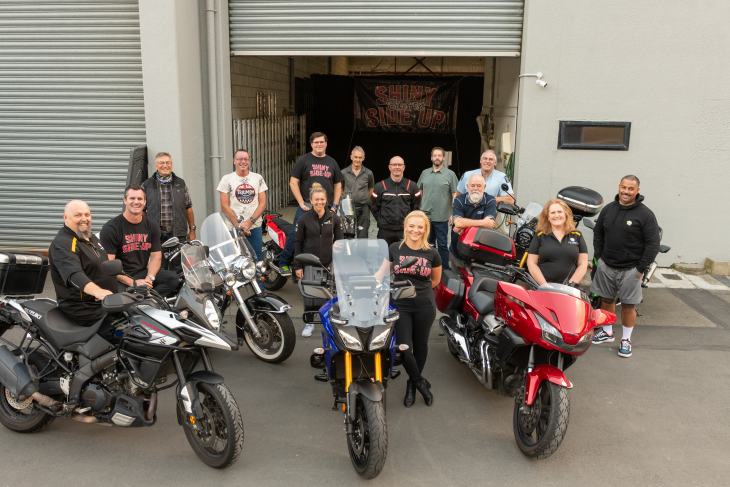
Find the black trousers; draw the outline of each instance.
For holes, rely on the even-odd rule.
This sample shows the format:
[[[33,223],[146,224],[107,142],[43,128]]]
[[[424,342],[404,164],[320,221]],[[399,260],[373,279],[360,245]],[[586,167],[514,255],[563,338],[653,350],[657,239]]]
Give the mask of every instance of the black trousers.
[[[158,272],[153,283],[153,289],[158,292],[161,296],[166,298],[171,296],[178,286],[179,279],[177,274],[171,271],[163,270],[161,268]],[[147,275],[147,270],[145,269],[132,276],[136,280],[143,280]],[[120,282],[118,284],[119,292],[124,292],[128,286]]]
[[[419,295],[412,299],[405,299],[392,303],[398,307],[399,319],[395,324],[397,345],[406,344],[410,347],[404,353],[404,360],[403,365],[411,380],[419,380],[425,365],[428,353],[428,341],[431,327],[436,316],[436,307],[432,291],[427,296]]]
[[[364,206],[359,206],[355,207],[356,221],[357,228],[356,233],[358,239],[367,239],[369,231],[370,223],[370,207],[366,205]]]
[[[403,237],[403,233],[401,230],[400,232],[384,230],[379,229],[377,236],[377,238],[385,240],[388,246],[392,245],[393,243],[400,242]]]

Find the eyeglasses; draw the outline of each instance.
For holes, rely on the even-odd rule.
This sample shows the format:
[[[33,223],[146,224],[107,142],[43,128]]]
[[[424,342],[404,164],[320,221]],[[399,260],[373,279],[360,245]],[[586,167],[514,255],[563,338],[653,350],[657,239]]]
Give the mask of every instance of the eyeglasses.
[[[326,142],[324,141],[316,141],[311,143],[313,144],[311,145],[317,145],[326,144]]]
[[[156,162],[155,164],[159,165],[160,166],[172,166],[172,162]]]
[[[402,164],[389,164],[390,167],[394,167],[396,168],[403,167],[406,165]]]
[[[234,158],[234,161],[240,162],[248,160],[250,160],[250,157],[245,157],[243,158]]]

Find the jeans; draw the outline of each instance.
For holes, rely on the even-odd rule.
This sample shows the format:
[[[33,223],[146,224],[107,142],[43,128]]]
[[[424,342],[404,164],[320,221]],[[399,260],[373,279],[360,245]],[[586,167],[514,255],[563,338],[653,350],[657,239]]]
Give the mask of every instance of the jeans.
[[[448,221],[442,222],[435,222],[431,221],[431,230],[428,238],[428,242],[432,247],[437,245],[437,249],[442,261],[443,269],[450,269],[449,262],[448,237],[449,231],[449,226]]]
[[[247,241],[250,243],[256,253],[256,257],[257,261],[262,261],[262,249],[263,245],[262,236],[262,226],[259,227],[250,229],[250,235],[246,236]]]
[[[287,238],[285,247],[281,253],[279,259],[279,267],[289,266],[293,258],[295,247],[295,236],[298,219],[307,212],[298,207],[293,220],[291,230]]]
[[[355,209],[357,230],[356,229],[356,234],[358,239],[367,239],[369,231],[370,223],[370,207],[366,205],[367,206],[356,207]]]
[[[153,284],[153,289],[159,293],[162,297],[166,298],[172,296],[180,283],[178,275],[174,272],[160,269],[155,277]],[[131,277],[138,281],[144,279],[148,274],[147,269],[143,269]],[[119,292],[124,292],[128,286],[118,281],[118,288]],[[143,284],[138,282],[138,286]]]

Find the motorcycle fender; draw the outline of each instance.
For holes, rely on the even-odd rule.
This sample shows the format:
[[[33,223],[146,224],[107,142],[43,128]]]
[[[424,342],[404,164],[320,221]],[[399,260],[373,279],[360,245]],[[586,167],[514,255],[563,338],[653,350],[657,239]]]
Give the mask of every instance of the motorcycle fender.
[[[187,414],[192,415],[197,419],[203,418],[203,413],[199,398],[199,392],[197,388],[197,383],[202,382],[209,384],[219,384],[223,383],[223,377],[214,372],[203,370],[199,370],[188,375],[186,384],[180,389],[180,400]]]
[[[527,373],[525,392],[525,405],[532,405],[535,399],[537,392],[542,381],[547,380],[557,385],[568,388],[573,388],[572,384],[565,376],[561,370],[554,366],[543,364],[535,367],[531,372]]]
[[[285,300],[275,294],[265,293],[261,293],[250,297],[245,300],[245,304],[250,311],[259,311],[275,313],[285,313],[292,308]]]
[[[385,390],[381,382],[352,382],[348,388],[349,404],[350,404],[349,411],[349,418],[350,422],[355,422],[355,411],[356,397],[358,394],[362,395],[375,402],[381,401],[383,398],[383,394]]]

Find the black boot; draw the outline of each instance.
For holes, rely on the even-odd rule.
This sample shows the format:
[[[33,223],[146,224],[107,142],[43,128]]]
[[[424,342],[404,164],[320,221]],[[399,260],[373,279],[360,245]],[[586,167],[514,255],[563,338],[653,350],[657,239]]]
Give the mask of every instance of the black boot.
[[[413,406],[415,402],[415,397],[416,387],[412,380],[408,380],[407,383],[406,392],[404,400],[404,405],[409,408]]]
[[[416,388],[422,395],[427,406],[431,406],[433,403],[433,396],[429,388],[430,384],[423,378],[420,379],[413,382]]]

